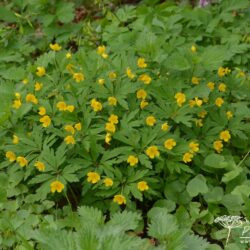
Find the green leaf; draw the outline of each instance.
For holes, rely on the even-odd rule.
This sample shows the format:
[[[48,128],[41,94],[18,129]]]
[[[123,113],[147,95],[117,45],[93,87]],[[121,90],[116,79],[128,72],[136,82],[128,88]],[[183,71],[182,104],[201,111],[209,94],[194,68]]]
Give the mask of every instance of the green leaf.
[[[184,56],[179,53],[176,52],[171,55],[171,56],[167,58],[166,65],[168,67],[171,69],[182,71],[190,69],[191,66],[190,65],[188,61]]]
[[[215,153],[209,155],[205,158],[204,163],[205,165],[213,168],[225,168],[229,165],[228,164],[225,160],[224,156],[216,154],[213,154]]]
[[[187,191],[191,197],[195,197],[196,196],[200,193],[206,193],[208,192],[208,188],[206,182],[206,178],[202,175],[197,175],[197,176],[188,182],[187,187],[186,186]]]
[[[226,183],[234,179],[241,173],[243,169],[239,167],[229,172],[224,174],[224,176],[222,178],[222,182]]]
[[[57,8],[56,15],[61,22],[63,23],[67,23],[71,22],[74,18],[74,5],[73,3],[69,3],[63,2],[59,4],[58,3]]]

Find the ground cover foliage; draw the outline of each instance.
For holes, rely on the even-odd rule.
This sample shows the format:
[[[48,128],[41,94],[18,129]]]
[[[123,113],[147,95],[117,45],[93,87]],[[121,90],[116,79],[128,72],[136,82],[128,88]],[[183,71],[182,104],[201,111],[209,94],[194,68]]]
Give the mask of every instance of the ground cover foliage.
[[[249,156],[249,63],[250,53],[249,2],[245,0],[218,1],[203,8],[186,3],[143,1],[136,5],[122,5],[114,1],[97,1],[93,3],[78,1],[27,1],[16,0],[2,2],[0,6],[0,91],[2,99],[0,109],[0,249],[162,249],[247,249],[248,243],[239,242],[243,228],[249,227],[250,211]],[[222,215],[242,216],[240,226],[230,232],[213,220]]]

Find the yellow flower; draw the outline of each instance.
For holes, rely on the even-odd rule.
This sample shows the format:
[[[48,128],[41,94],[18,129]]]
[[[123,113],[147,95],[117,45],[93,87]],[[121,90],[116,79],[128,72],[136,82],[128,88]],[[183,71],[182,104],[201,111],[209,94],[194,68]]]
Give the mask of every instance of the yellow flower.
[[[128,78],[133,79],[135,76],[135,74],[133,74],[131,69],[129,67],[126,69],[126,73],[128,77]]]
[[[108,119],[109,122],[114,124],[118,124],[119,120],[118,122],[118,116],[113,114],[112,113]]]
[[[227,111],[226,113],[228,121],[229,120],[233,117],[233,115],[232,111]]]
[[[221,107],[223,105],[224,101],[221,97],[217,97],[219,98],[216,98],[215,103],[216,106]]]
[[[153,146],[148,147],[146,150],[146,154],[149,158],[154,159],[155,157],[159,157],[160,155],[160,151],[159,153],[158,147],[153,145]]]
[[[42,88],[43,84],[38,82],[36,82],[35,85],[35,91],[40,91]]]
[[[7,151],[5,155],[7,159],[11,162],[14,162],[16,160],[16,156],[14,152],[10,151]]]
[[[45,170],[45,166],[44,163],[43,163],[39,161],[38,161],[33,165],[40,171],[44,171]]]
[[[191,46],[191,50],[194,54],[196,51],[197,50],[195,45],[193,45]]]
[[[97,112],[102,110],[102,104],[95,99],[92,99],[91,102],[91,106],[94,111]]]
[[[198,117],[203,118],[205,118],[206,114],[207,116],[207,112],[208,111],[204,110],[198,113]]]
[[[195,105],[200,107],[202,105],[203,101],[197,97],[196,96],[194,100],[190,100],[189,102],[189,106],[192,107],[196,106]]]
[[[101,78],[99,79],[98,80],[98,84],[103,85],[104,85],[105,81],[105,79]]]
[[[136,94],[137,98],[140,99],[145,99],[147,96],[147,92],[143,89],[139,89]]]
[[[17,163],[22,167],[29,165],[28,164],[28,162],[25,157],[20,156],[16,158]]]
[[[175,94],[175,98],[177,103],[177,105],[181,107],[184,102],[186,101],[186,98],[185,94],[184,94],[180,92],[179,92]]]
[[[67,59],[71,59],[72,55],[69,51],[67,54],[66,52],[66,57]]]
[[[116,128],[114,124],[110,122],[108,124],[107,122],[105,128],[107,132],[109,132],[114,133],[116,130]]]
[[[138,158],[136,156],[130,155],[129,156],[127,160],[127,163],[131,164],[130,165],[130,166],[134,166],[138,164]]]
[[[111,139],[112,140],[111,134],[110,133],[106,133],[105,138],[105,144],[106,142],[109,146],[110,144]]]
[[[16,100],[14,100],[12,106],[13,108],[18,109],[21,107],[22,103],[20,99]]]
[[[25,85],[29,83],[27,82],[29,82],[27,78],[26,78],[22,80],[22,83]]]
[[[199,150],[199,143],[195,142],[194,143],[193,141],[189,143],[189,146],[191,153],[194,152],[198,152]]]
[[[66,144],[70,144],[74,145],[76,143],[74,137],[70,135],[69,135],[65,137],[64,140],[66,143]]]
[[[46,73],[46,71],[44,67],[37,67],[36,75],[40,77],[44,76]]]
[[[148,106],[149,103],[147,101],[143,100],[142,100],[140,104],[140,108],[143,109],[147,106]]]
[[[218,90],[221,92],[225,92],[226,90],[226,85],[224,83],[220,83],[219,87],[218,85]]]
[[[80,122],[76,124],[75,124],[74,128],[78,131],[80,131],[82,128],[82,126]]]
[[[64,128],[65,130],[73,135],[75,132],[75,130],[73,126],[71,125],[65,125]]]
[[[217,72],[219,77],[222,77],[226,75],[232,71],[227,67],[226,68],[220,67],[219,67],[218,72]]]
[[[198,83],[199,85],[200,79],[196,77],[192,77],[191,81],[192,83],[197,85]]]
[[[144,82],[144,84],[148,84],[147,85],[151,83],[152,78],[148,75],[146,74],[141,74],[143,75],[139,76],[138,80]]]
[[[109,97],[108,99],[109,105],[114,106],[118,105],[117,104],[117,99],[114,97]]]
[[[15,95],[16,99],[20,99],[21,97],[20,93],[16,92]]]
[[[145,59],[143,58],[138,58],[137,63],[138,67],[141,68],[146,68],[147,66],[146,62],[145,64]]]
[[[81,73],[73,73],[73,79],[78,83],[84,80],[85,78],[83,74]]]
[[[74,74],[74,72],[72,68],[75,66],[72,64],[68,64],[66,67],[67,70],[72,74]]]
[[[117,75],[116,73],[112,71],[111,73],[110,71],[108,75],[110,79],[114,79],[118,76]]]
[[[47,115],[43,116],[41,119],[40,117],[40,122],[43,123],[43,127],[45,127],[45,128],[49,126],[50,126],[51,122],[51,120],[49,116]]]
[[[149,126],[154,126],[156,122],[156,120],[154,116],[148,116],[146,119],[146,124]]]
[[[103,45],[99,46],[98,45],[97,52],[100,56],[101,55],[106,52],[106,47]]]
[[[122,195],[115,195],[113,199],[114,202],[120,204],[118,205],[126,204],[126,198]]]
[[[183,157],[183,162],[187,163],[192,161],[193,155],[194,154],[188,152],[184,154]]]
[[[203,125],[203,120],[201,119],[196,119],[195,123],[197,127],[202,127]]]
[[[35,95],[29,93],[29,94],[26,95],[26,102],[30,102],[34,104],[37,104],[38,102],[38,100],[35,96]]]
[[[57,193],[61,193],[64,188],[64,184],[59,181],[53,181],[50,185],[50,189],[52,193],[59,192]]]
[[[51,50],[56,51],[60,51],[62,47],[58,44],[56,42],[55,44],[51,44],[49,45]]]
[[[161,130],[166,131],[170,128],[169,127],[168,123],[163,123],[161,126]]]
[[[19,137],[15,135],[13,135],[13,139],[12,140],[13,144],[18,144],[19,142]]]
[[[46,110],[42,105],[40,108],[39,106],[39,110],[38,114],[42,116],[44,116],[46,114]]]
[[[170,150],[174,149],[172,148],[176,146],[176,141],[173,139],[167,139],[164,143],[164,147],[169,150]]]
[[[107,187],[113,186],[113,180],[110,178],[105,178],[103,181],[104,185]]]
[[[211,91],[214,90],[215,86],[215,83],[211,82],[209,82],[208,81],[207,86]]]
[[[101,55],[104,59],[108,58],[108,54],[106,53],[104,53]]]
[[[67,105],[66,110],[72,113],[73,112],[75,108],[74,105]]]
[[[221,153],[223,149],[223,144],[221,140],[216,140],[215,142],[214,140],[213,147],[217,152],[217,153]]]
[[[87,175],[88,176],[87,181],[93,184],[97,183],[100,179],[100,175],[96,172],[88,172]]]
[[[141,181],[137,183],[137,186],[138,190],[143,192],[144,191],[148,190],[149,188],[149,187],[146,181]]]
[[[58,102],[56,106],[59,110],[60,111],[65,111],[67,108],[67,106],[65,102],[61,101],[62,102]]]
[[[225,130],[221,132],[220,135],[220,139],[226,141],[224,142],[228,142],[230,140],[231,136],[229,130]]]

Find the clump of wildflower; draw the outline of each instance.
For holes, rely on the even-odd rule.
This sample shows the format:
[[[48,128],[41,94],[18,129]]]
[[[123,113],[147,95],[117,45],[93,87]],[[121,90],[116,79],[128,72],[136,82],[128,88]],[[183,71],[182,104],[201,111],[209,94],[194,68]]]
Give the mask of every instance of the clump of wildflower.
[[[106,52],[106,47],[103,45],[99,46],[98,45],[97,52],[97,53],[103,57],[105,60],[108,56],[108,54]]]
[[[96,172],[88,172],[87,175],[87,181],[93,184],[97,183],[97,181],[98,183],[100,179],[100,175]]]
[[[211,91],[213,91],[215,87],[215,83],[211,82],[209,82],[208,81],[207,86]]]
[[[102,110],[102,104],[95,99],[92,99],[91,102],[91,106],[94,111],[97,112]]]
[[[145,74],[143,74],[139,76],[138,80],[143,82],[143,83],[147,85],[151,83],[152,79],[149,75]]]
[[[59,51],[63,48],[57,43],[53,43],[55,44],[51,44],[49,45],[51,50],[55,51]]]
[[[117,99],[114,97],[112,96],[108,98],[108,102],[110,106],[116,106],[117,104]]]
[[[219,77],[223,77],[231,72],[231,71],[228,67],[224,68],[223,67],[219,67],[218,72],[217,72]]]
[[[16,156],[14,152],[10,151],[7,151],[5,155],[7,159],[11,162],[14,162],[16,160]]]
[[[46,128],[46,127],[50,126],[51,122],[51,118],[47,115],[46,115],[41,118],[40,119],[41,124],[42,122],[42,126]]]
[[[192,161],[192,159],[194,155],[192,153],[188,152],[184,154],[183,157],[183,162],[187,163]]]
[[[166,122],[167,123],[163,123],[161,126],[161,130],[166,131],[168,131],[169,127],[168,123]]]
[[[26,102],[29,102],[34,104],[38,104],[38,99],[35,97],[36,96],[30,93],[26,95]]]
[[[53,181],[50,185],[50,189],[52,193],[56,193],[55,192],[61,193],[64,188],[64,184],[61,182],[57,180],[55,181]]]
[[[42,89],[43,85],[42,83],[36,82],[34,88],[35,86],[35,91],[40,91]]]
[[[215,104],[216,106],[221,107],[222,106],[224,102],[223,98],[219,97],[217,99],[216,97]]]
[[[149,187],[146,181],[141,181],[137,183],[137,186],[138,190],[142,192],[148,190],[149,188]]]
[[[40,77],[44,76],[46,73],[46,71],[44,67],[38,66],[40,67],[37,67],[36,75]]]
[[[164,147],[169,150],[172,150],[176,145],[176,141],[175,140],[171,138],[172,139],[167,139],[164,143]]]
[[[85,78],[83,73],[79,72],[77,73],[73,73],[73,79],[78,83],[82,81],[84,81]]]
[[[45,171],[45,164],[43,162],[37,161],[34,165],[38,170],[42,172],[43,171]]]
[[[137,99],[146,99],[147,95],[147,92],[143,89],[139,89],[139,91],[138,89],[136,93]]]
[[[223,150],[223,144],[221,140],[216,140],[215,142],[214,140],[213,147],[216,151],[217,153],[221,153]]]
[[[28,165],[28,162],[26,158],[21,156],[20,156],[16,158],[16,162],[21,166],[19,167],[24,167]]]
[[[220,139],[226,142],[228,142],[230,140],[231,136],[229,131],[227,130],[225,130],[221,132],[220,135]]]
[[[13,135],[12,143],[14,144],[18,144],[19,142],[19,137],[17,135]]]
[[[135,75],[129,67],[126,69],[126,75],[129,77],[127,78],[134,79],[135,77]]]
[[[125,204],[126,204],[126,199],[123,195],[119,194],[120,195],[115,195],[113,199],[114,202],[120,205]]]
[[[218,87],[218,90],[221,92],[225,92],[226,90],[226,84],[222,83],[220,83]]]
[[[145,59],[143,58],[138,58],[137,62],[137,66],[140,68],[146,68],[147,66],[146,62],[145,64]]]
[[[155,157],[159,157],[160,155],[160,153],[157,146],[154,145],[149,147],[146,149],[146,154],[149,158],[154,159]]]
[[[104,185],[107,187],[113,186],[113,180],[110,178],[106,177],[103,181]]]
[[[198,85],[200,83],[200,79],[196,77],[192,77],[191,82],[196,85]]]
[[[175,98],[177,103],[177,105],[181,107],[186,100],[186,98],[185,94],[184,94],[180,92],[179,92],[175,94]]]
[[[127,163],[131,164],[129,165],[133,167],[134,166],[138,164],[138,158],[137,157],[133,155],[129,155],[128,160],[127,158]]]
[[[153,126],[155,125],[156,121],[155,117],[153,116],[148,116],[146,119],[146,123],[147,125],[152,127]]]
[[[195,153],[199,151],[199,143],[192,141],[189,143],[189,148],[191,153]]]
[[[64,140],[67,145],[70,144],[74,145],[76,142],[73,136],[71,135],[67,135],[69,136],[66,136]]]

